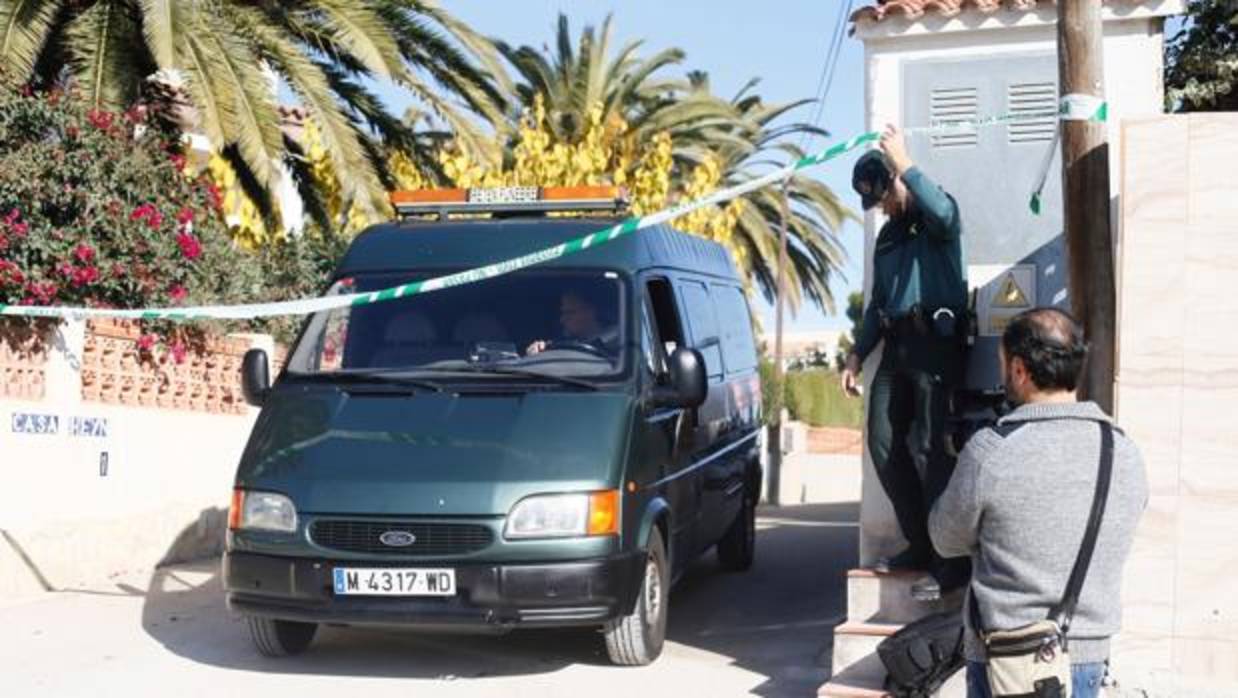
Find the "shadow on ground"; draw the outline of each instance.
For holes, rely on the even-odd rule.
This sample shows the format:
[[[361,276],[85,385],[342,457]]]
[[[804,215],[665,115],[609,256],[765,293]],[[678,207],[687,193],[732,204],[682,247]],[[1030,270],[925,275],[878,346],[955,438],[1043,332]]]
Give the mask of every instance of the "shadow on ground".
[[[766,697],[814,695],[816,688],[828,678],[828,652],[832,629],[845,615],[845,571],[856,563],[858,503],[803,505],[761,509],[756,564],[748,573],[723,573],[711,553],[701,558],[672,590],[667,650],[659,662],[677,661],[701,651],[766,678],[752,693]],[[609,666],[601,636],[595,629],[518,631],[503,636],[425,635],[399,629],[322,627],[311,649],[302,656],[275,660],[259,656],[251,646],[244,620],[226,610],[219,575],[219,559],[156,570],[145,593],[142,628],[168,650],[192,661],[228,669],[288,674],[445,679],[548,674],[574,665]]]

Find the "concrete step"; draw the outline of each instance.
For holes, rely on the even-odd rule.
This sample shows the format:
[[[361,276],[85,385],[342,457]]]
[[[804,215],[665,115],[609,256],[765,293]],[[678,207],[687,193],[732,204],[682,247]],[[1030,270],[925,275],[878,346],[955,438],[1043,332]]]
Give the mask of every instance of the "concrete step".
[[[854,622],[869,622],[905,624],[936,612],[962,608],[963,590],[953,592],[936,601],[919,601],[911,597],[911,588],[914,582],[923,577],[925,573],[903,571],[884,573],[868,569],[852,569],[847,572],[847,590],[848,620]]]
[[[818,696],[833,698],[886,698],[890,695],[884,690],[885,671],[878,663],[877,671],[872,671],[870,667],[854,667],[848,670],[834,673],[828,682],[822,685],[818,690]]]
[[[856,667],[833,675],[830,680],[818,688],[818,696],[825,698],[890,698],[890,694],[884,689],[885,671],[878,661],[878,668],[875,672],[868,667]],[[966,698],[966,670],[959,670],[934,694],[934,698]]]
[[[876,677],[879,683],[886,673],[876,653],[877,644],[898,630],[902,626],[895,624],[860,622],[849,621],[836,627],[834,631],[832,654],[832,674],[836,676],[843,674],[862,677]]]

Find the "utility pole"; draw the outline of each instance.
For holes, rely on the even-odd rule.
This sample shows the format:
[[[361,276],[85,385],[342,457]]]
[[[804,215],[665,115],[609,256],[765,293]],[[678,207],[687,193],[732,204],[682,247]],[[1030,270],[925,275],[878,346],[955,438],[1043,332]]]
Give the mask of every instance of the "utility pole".
[[[1083,324],[1090,351],[1080,390],[1081,397],[1096,401],[1108,414],[1113,412],[1116,353],[1116,294],[1112,230],[1110,224],[1110,197],[1109,164],[1106,123],[1082,120],[1062,120],[1063,192],[1065,212],[1065,232],[1070,268],[1069,281],[1073,312]],[[1061,95],[1082,94],[1104,99],[1103,38],[1101,0],[1057,1],[1059,82]]]
[[[790,182],[784,179],[780,191],[780,217],[779,250],[777,274],[774,365],[774,378],[776,394],[773,417],[770,424],[767,438],[769,467],[767,502],[774,506],[780,506],[780,488],[782,457],[782,410],[785,399],[783,360],[783,336],[787,255],[787,231],[789,212],[787,189]]]

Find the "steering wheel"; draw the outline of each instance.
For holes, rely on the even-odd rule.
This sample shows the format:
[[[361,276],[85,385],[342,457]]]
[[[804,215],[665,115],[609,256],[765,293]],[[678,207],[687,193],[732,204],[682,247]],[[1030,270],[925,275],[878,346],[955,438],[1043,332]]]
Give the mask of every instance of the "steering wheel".
[[[588,342],[577,340],[551,340],[546,343],[545,350],[564,349],[586,353],[609,360],[613,358],[613,355],[602,348]]]

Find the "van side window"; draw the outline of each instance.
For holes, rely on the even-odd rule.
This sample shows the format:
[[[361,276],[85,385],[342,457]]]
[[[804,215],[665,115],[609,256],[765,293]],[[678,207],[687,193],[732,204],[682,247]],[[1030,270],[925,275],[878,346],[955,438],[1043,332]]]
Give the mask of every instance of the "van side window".
[[[704,283],[686,281],[681,284],[686,312],[692,329],[694,347],[699,350],[705,359],[707,371],[710,380],[720,380],[723,374],[723,367],[718,319],[713,302]]]
[[[665,359],[655,340],[651,317],[652,311],[647,304],[642,306],[641,319],[641,351],[644,364],[650,375],[657,377],[662,376],[667,373]]]
[[[669,281],[665,277],[648,280],[646,287],[654,324],[654,352],[656,356],[655,365],[665,372],[666,360],[675,349],[684,345],[684,336],[672,288]]]
[[[728,373],[748,371],[756,367],[756,351],[749,308],[742,290],[738,287],[716,284],[711,286],[711,294],[715,299],[722,331],[722,349]]]

